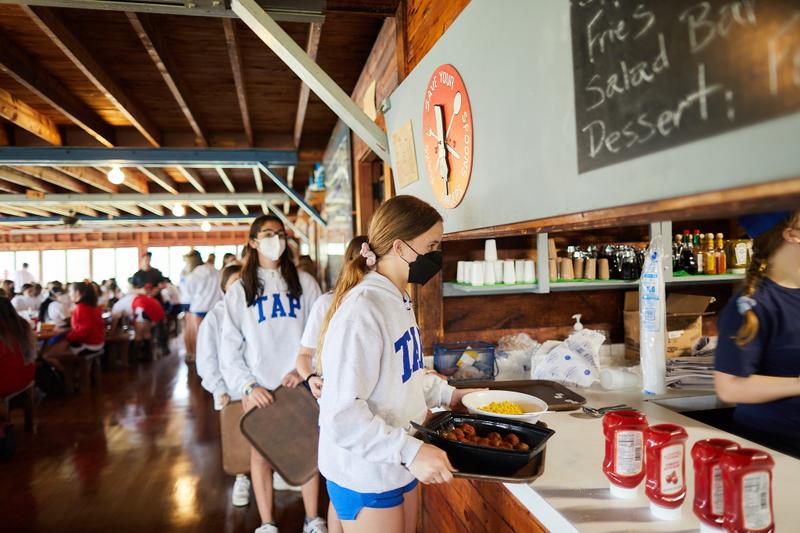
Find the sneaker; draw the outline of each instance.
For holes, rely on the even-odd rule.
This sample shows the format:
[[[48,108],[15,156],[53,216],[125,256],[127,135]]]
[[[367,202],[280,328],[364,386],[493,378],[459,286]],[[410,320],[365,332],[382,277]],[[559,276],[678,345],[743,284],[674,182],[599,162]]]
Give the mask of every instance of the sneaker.
[[[279,533],[278,527],[271,523],[269,524],[264,524],[255,530],[255,533]]]
[[[326,521],[320,517],[317,517],[311,520],[306,519],[303,529],[303,533],[328,533]]]
[[[246,475],[239,474],[236,477],[232,492],[232,505],[238,507],[248,506],[249,502],[249,497],[251,484]]]
[[[302,487],[289,485],[277,472],[273,472],[273,489],[277,491],[285,491],[289,490],[294,491],[300,491]]]

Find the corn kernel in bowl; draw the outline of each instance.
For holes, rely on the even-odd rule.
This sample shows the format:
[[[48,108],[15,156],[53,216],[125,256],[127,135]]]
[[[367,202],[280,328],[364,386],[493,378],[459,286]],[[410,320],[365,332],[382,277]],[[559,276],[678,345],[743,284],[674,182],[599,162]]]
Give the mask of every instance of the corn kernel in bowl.
[[[525,413],[521,406],[515,403],[506,400],[501,402],[492,402],[481,407],[480,410],[482,411],[500,414],[517,415],[521,415]]]

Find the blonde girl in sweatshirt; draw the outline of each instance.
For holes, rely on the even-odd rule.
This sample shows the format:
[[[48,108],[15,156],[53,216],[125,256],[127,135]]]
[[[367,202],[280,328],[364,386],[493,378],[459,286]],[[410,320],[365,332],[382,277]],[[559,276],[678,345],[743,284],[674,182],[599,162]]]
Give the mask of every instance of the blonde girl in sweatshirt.
[[[260,216],[252,223],[244,256],[240,281],[230,287],[224,298],[225,309],[221,337],[220,369],[229,389],[242,392],[244,411],[254,408],[265,408],[273,403],[272,391],[280,386],[295,387],[303,381],[295,369],[296,355],[299,349],[300,341],[311,307],[320,294],[320,288],[311,275],[297,270],[292,260],[291,252],[286,246],[286,233],[282,222],[276,216]],[[255,449],[251,449],[251,472],[252,484],[262,523],[256,533],[273,533],[278,531],[273,520],[273,502],[272,467]],[[315,477],[302,488],[306,517],[303,533],[326,533],[325,523],[318,515],[319,478]]]
[[[321,398],[319,457],[320,472],[327,478],[328,494],[346,533],[364,532],[399,533],[415,531],[418,510],[416,492],[417,482],[442,483],[451,481],[453,469],[444,452],[409,435],[410,421],[423,422],[430,406],[455,407],[469,390],[457,390],[436,376],[425,372],[419,328],[406,289],[408,283],[424,284],[441,270],[442,219],[436,210],[423,201],[411,196],[398,196],[383,203],[373,216],[360,256],[346,264],[335,289],[333,299],[322,329],[318,352],[325,380]]]

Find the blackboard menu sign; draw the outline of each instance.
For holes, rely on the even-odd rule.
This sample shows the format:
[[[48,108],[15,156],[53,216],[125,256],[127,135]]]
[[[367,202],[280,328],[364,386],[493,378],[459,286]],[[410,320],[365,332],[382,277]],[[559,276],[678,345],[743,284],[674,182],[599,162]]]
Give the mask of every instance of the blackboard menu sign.
[[[571,18],[579,173],[584,172],[800,110],[800,1],[796,0],[648,0],[571,0]]]

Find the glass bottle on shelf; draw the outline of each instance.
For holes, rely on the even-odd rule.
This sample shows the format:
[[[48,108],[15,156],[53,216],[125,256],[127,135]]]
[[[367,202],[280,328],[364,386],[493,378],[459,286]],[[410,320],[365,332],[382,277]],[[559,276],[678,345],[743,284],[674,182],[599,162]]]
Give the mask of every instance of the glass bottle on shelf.
[[[692,275],[697,274],[697,265],[693,249],[690,230],[684,230],[683,235],[683,242],[681,252],[680,266],[687,274]]]
[[[693,239],[693,252],[695,257],[695,261],[697,266],[697,274],[704,274],[704,264],[703,249],[701,245],[701,234],[699,229],[695,229]]]
[[[680,261],[680,257],[682,246],[682,235],[678,233],[679,234],[675,234],[672,248],[673,254],[673,272],[681,271]]]
[[[714,245],[714,237],[713,233],[708,233],[705,240],[704,261],[706,266],[705,273],[709,275],[713,275],[717,274],[717,266],[716,253]]]
[[[724,235],[721,233],[716,233],[716,247],[715,247],[717,262],[717,274],[723,274],[727,273],[727,257],[725,249]]]

